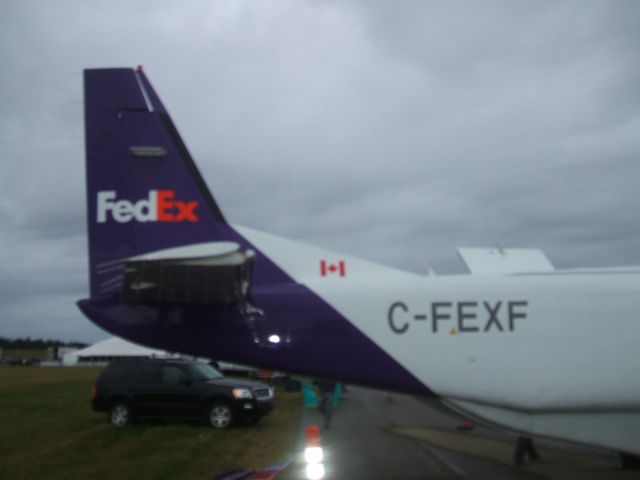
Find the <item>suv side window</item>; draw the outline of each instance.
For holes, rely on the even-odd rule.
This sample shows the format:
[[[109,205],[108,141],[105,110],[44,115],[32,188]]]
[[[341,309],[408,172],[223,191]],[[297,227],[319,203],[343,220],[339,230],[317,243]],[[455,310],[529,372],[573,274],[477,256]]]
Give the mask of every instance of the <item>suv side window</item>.
[[[163,365],[161,369],[161,380],[163,384],[168,385],[179,385],[189,378],[185,372],[179,367],[175,365]]]
[[[151,364],[142,364],[137,365],[137,382],[145,384],[148,383],[157,383],[159,380],[159,365]]]
[[[118,384],[127,383],[130,376],[129,374],[128,365],[123,363],[111,363],[103,370],[100,376],[99,381],[100,383],[109,384]]]

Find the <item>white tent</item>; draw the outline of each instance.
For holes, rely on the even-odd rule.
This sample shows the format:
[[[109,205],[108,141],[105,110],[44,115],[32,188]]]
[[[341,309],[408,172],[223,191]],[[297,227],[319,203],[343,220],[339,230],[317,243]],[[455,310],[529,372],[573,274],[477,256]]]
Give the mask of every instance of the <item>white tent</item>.
[[[177,358],[185,356],[175,353],[153,349],[132,343],[118,337],[113,337],[80,350],[67,353],[62,357],[62,366],[91,365],[104,365],[112,360],[132,358]],[[218,362],[218,365],[221,370],[228,372],[255,372],[255,368],[237,364],[222,362]],[[208,362],[208,359],[201,358],[200,361]]]
[[[68,366],[91,363],[105,363],[115,359],[130,358],[161,358],[174,357],[177,355],[164,351],[152,349],[128,342],[118,337],[113,337],[97,343],[86,348],[69,353],[63,356],[63,365]]]

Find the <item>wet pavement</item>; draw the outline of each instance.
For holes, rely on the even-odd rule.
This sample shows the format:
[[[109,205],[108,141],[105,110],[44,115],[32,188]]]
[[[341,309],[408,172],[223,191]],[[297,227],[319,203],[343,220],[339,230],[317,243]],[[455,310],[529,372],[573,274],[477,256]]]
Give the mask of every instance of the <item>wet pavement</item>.
[[[622,472],[617,467],[617,458],[612,454],[595,450],[578,449],[553,442],[543,441],[536,442],[541,458],[538,462],[525,464],[522,468],[512,464],[515,436],[478,426],[472,431],[456,430],[463,418],[441,406],[437,401],[350,386],[349,394],[334,411],[330,429],[321,428],[321,443],[324,453],[325,479],[473,479],[522,480],[548,478],[567,480],[582,479],[627,479],[640,478],[640,471]],[[279,479],[306,479],[302,454],[305,444],[303,429],[310,424],[323,425],[322,415],[315,409],[306,409],[303,416],[296,460]]]

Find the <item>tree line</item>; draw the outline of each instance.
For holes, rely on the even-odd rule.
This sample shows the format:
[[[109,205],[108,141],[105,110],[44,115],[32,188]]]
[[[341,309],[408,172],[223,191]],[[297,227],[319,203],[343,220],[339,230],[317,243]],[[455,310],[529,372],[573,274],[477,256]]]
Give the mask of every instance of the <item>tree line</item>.
[[[49,347],[67,347],[84,348],[88,346],[88,344],[80,342],[67,342],[58,340],[44,339],[33,339],[30,337],[18,338],[12,339],[0,336],[0,347],[7,349],[34,349],[43,350]]]

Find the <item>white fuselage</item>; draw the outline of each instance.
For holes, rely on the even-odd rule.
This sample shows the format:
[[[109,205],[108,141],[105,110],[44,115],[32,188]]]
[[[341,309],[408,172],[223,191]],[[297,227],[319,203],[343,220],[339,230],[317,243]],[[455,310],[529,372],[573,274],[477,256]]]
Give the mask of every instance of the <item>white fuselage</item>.
[[[422,276],[393,269],[237,226],[240,231],[294,278],[314,291],[429,388],[452,406],[493,423],[515,430],[640,454],[640,364],[640,269],[584,270],[528,274],[492,275]],[[318,258],[344,261],[347,275],[320,276],[318,272]]]
[[[562,410],[627,409],[640,408],[640,394],[638,341],[640,337],[640,272],[630,273],[517,275],[501,277],[472,276],[417,278],[412,281],[390,277],[353,283],[347,288],[334,282],[332,286],[308,285],[434,391],[442,396],[525,410]]]

